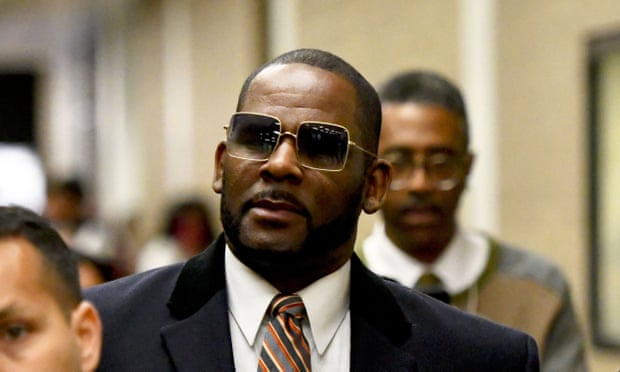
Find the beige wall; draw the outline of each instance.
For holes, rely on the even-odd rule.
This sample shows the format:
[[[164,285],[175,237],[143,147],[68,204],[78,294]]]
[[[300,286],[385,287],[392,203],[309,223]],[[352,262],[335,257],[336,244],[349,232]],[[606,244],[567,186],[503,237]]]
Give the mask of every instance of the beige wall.
[[[135,162],[125,174],[116,175],[125,186],[116,190],[134,190],[133,209],[127,212],[140,218],[139,229],[143,239],[154,232],[168,203],[179,195],[198,194],[210,201],[213,220],[218,221],[218,198],[211,188],[213,172],[213,155],[216,145],[224,136],[223,127],[234,110],[239,89],[246,75],[262,61],[262,34],[259,1],[203,1],[169,0],[165,1],[137,1],[121,3],[115,7],[105,8],[108,12],[124,18],[120,21],[109,14],[104,23],[108,33],[122,31],[121,41],[103,37],[103,42],[117,45],[105,47],[123,54],[122,71],[104,74],[103,80],[122,78],[122,87],[118,93],[125,95],[124,108],[126,117],[116,118],[101,109],[99,121],[120,120],[127,139],[110,138],[99,159],[100,179],[100,200],[108,200],[101,205],[106,218],[118,218],[117,209],[119,196],[105,187],[111,182],[108,172],[122,165],[113,155],[120,151]],[[185,16],[183,20],[165,16],[172,8]],[[178,105],[167,105],[166,99],[178,100]],[[189,96],[190,104],[175,95]],[[175,121],[179,118],[188,118],[190,123]],[[186,59],[182,60],[179,52],[186,53]],[[102,59],[101,64],[110,63],[108,59]],[[180,79],[188,80],[186,84],[178,83]],[[174,38],[189,37],[189,41]],[[181,156],[176,152],[189,152]]]
[[[373,83],[379,83],[398,70],[415,67],[432,67],[443,71],[451,77],[456,78],[460,67],[458,57],[459,51],[457,34],[458,22],[457,1],[425,1],[395,0],[388,3],[379,0],[363,1],[342,1],[316,0],[314,1],[301,1],[299,7],[299,46],[323,48],[341,56],[358,68]]]
[[[585,2],[577,0],[544,2],[532,0],[528,1],[500,1],[498,9],[499,39],[498,75],[499,79],[499,113],[501,153],[501,224],[503,237],[554,260],[563,268],[572,285],[575,304],[584,325],[588,327],[588,265],[589,261],[587,189],[588,185],[587,98],[587,40],[595,32],[599,32],[614,24],[616,30],[620,30],[620,2],[603,0]],[[593,371],[616,371],[620,364],[620,357],[598,350],[591,350]]]

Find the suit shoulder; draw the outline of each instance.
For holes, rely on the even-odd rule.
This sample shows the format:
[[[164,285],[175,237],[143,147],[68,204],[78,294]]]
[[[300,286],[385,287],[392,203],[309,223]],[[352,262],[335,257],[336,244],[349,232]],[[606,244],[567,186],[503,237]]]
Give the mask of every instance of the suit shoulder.
[[[159,299],[165,301],[170,295],[182,268],[184,264],[180,263],[127,276],[89,288],[84,291],[84,295],[85,299],[91,302],[97,307],[100,312],[110,308],[116,311],[125,306],[131,306],[137,302],[141,303],[145,301]]]
[[[161,328],[174,320],[171,316],[167,303],[182,268],[184,264],[175,264],[122,278],[87,289],[84,294],[85,299],[93,303],[100,314],[103,326],[103,341],[99,371],[160,370],[166,370],[169,362],[166,354],[162,352],[160,333]]]

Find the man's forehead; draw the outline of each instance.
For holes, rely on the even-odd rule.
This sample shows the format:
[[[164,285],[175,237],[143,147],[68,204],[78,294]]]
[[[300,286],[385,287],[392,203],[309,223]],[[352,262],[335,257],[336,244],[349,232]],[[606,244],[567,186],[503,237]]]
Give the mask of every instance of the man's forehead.
[[[411,130],[436,131],[445,132],[446,135],[459,137],[463,135],[462,120],[457,114],[439,105],[430,103],[418,103],[409,102],[405,103],[394,103],[384,104],[382,108],[383,116],[383,128],[386,132],[407,130],[409,127]]]
[[[36,261],[36,257],[38,257],[38,253],[36,250],[28,240],[18,236],[10,236],[6,237],[0,238],[0,255],[5,259],[0,261],[4,265],[8,267],[7,262],[10,262],[15,264],[20,263],[24,263],[27,261]],[[13,269],[16,265],[10,265]]]
[[[7,289],[9,285],[21,288],[21,290],[32,290],[41,287],[45,284],[41,279],[41,274],[44,264],[44,259],[41,253],[26,239],[19,237],[10,237],[6,238],[0,238],[0,280]]]
[[[23,300],[49,298],[58,303],[58,297],[63,295],[59,285],[60,279],[54,269],[49,265],[41,252],[26,239],[21,237],[11,237],[9,238],[0,238],[0,281],[7,292],[12,292],[11,296],[16,301],[21,298]],[[5,302],[7,297],[2,298]],[[2,305],[2,300],[0,300],[0,305]]]
[[[41,264],[41,259],[25,239],[18,238],[4,238],[0,240],[0,281],[3,289],[0,294],[0,317],[12,314],[16,311],[19,298],[24,298],[29,296],[41,289],[43,284],[39,279],[39,275]]]
[[[350,97],[355,97],[355,89],[352,83],[343,77],[333,72],[314,66],[301,63],[291,63],[289,64],[277,64],[271,65],[263,69],[252,81],[248,89],[248,95],[258,87],[262,90],[267,89],[271,90],[275,92],[293,89],[302,90],[307,90],[319,94],[329,94],[332,90],[336,90],[343,94],[354,94]]]
[[[403,103],[395,104],[391,103],[383,105],[383,123],[380,140],[380,146],[382,153],[393,147],[412,148],[431,151],[448,149],[455,150],[461,148],[465,137],[461,119],[455,114],[435,104],[415,103]]]
[[[304,75],[309,76],[318,71],[325,71],[317,67],[301,63],[289,63],[285,64],[273,64],[266,67],[257,74],[252,83],[263,80],[269,80],[280,75],[285,74],[283,75],[296,74],[302,76]]]
[[[249,87],[241,107],[242,111],[248,111],[269,114],[285,120],[287,115],[291,114],[296,116],[295,121],[315,120],[331,122],[352,128],[357,107],[357,99],[354,87],[348,81],[336,74],[313,66],[297,63],[283,65],[275,65],[267,67],[256,77]]]
[[[297,78],[315,80],[315,74],[331,74],[335,76],[339,76],[334,73],[321,68],[303,63],[288,63],[284,64],[273,64],[266,67],[257,74],[251,84],[264,80],[271,80],[277,77],[281,77],[283,75],[295,75]]]

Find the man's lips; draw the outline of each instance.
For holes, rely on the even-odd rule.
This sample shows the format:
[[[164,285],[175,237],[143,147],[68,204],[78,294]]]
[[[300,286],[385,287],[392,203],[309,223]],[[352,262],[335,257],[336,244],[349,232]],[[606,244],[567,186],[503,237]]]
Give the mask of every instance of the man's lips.
[[[433,206],[426,205],[428,206],[410,206],[402,208],[400,212],[401,220],[409,224],[414,225],[428,225],[435,224],[441,222],[441,210]]]
[[[274,211],[287,211],[296,213],[303,214],[303,208],[293,203],[287,201],[279,200],[262,199],[253,203],[253,208],[257,208],[269,210]]]
[[[270,193],[263,193],[255,197],[248,205],[248,211],[260,219],[270,223],[287,223],[292,221],[292,219],[303,218],[307,218],[309,214],[302,204],[291,194],[280,192],[274,192]]]

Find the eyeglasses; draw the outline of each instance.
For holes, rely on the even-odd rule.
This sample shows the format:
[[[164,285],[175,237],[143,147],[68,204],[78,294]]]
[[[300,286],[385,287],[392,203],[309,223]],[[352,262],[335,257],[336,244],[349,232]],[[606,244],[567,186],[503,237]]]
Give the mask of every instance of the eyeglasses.
[[[296,134],[288,131],[282,131],[282,124],[280,119],[269,115],[244,112],[238,112],[233,114],[229,125],[225,127],[227,131],[227,151],[230,156],[244,160],[267,161],[280,142],[281,137],[289,135],[296,140],[296,152],[298,160],[305,167],[318,170],[329,171],[341,171],[345,166],[348,157],[349,147],[352,146],[371,156],[376,157],[376,155],[351,141],[347,128],[336,124],[314,121],[304,121],[299,124]]]
[[[451,190],[462,180],[463,174],[463,156],[443,153],[435,153],[424,157],[421,162],[417,161],[414,155],[408,151],[389,151],[379,157],[392,163],[392,181],[390,187],[391,190],[397,191],[405,189],[408,183],[411,179],[417,167],[422,167],[433,184],[435,188],[445,191]]]

